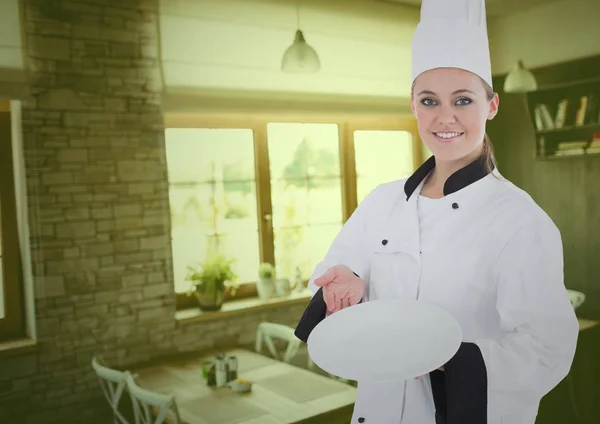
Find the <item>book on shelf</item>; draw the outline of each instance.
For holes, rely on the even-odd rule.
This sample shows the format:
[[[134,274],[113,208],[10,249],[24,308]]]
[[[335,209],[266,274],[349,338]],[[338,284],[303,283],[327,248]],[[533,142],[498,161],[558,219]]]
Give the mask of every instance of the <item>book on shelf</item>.
[[[600,121],[600,116],[598,116],[598,99],[596,94],[592,93],[592,94],[581,96],[579,100],[579,105],[576,111],[574,122],[574,126],[580,126],[597,123]]]
[[[564,141],[556,144],[552,156],[557,157],[574,156],[588,154],[600,154],[600,133],[595,133],[593,136],[591,141],[585,140]],[[539,151],[543,156],[544,151]]]
[[[585,140],[582,140],[578,141],[572,141],[562,142],[558,143],[557,148],[557,150],[567,150],[584,148],[588,146],[589,142],[589,141]]]
[[[564,99],[559,102],[559,103],[557,107],[557,110],[555,118],[555,128],[563,128],[567,119],[567,114],[569,106],[569,101],[568,99]]]
[[[590,147],[586,149],[586,154],[600,154],[600,146],[596,147]]]
[[[560,142],[556,145],[556,149],[554,152],[554,156],[567,156],[582,155],[586,153],[586,150],[590,142],[586,140],[578,140],[576,141],[570,141]]]
[[[551,129],[555,129],[555,124],[552,118],[549,110],[546,104],[537,104],[534,110],[534,113],[536,126],[538,131]]]
[[[599,122],[598,119],[597,101],[596,97],[593,93],[591,94],[583,95],[578,97],[566,98],[562,100],[558,103],[555,121],[556,128],[571,127],[576,127]]]
[[[593,154],[600,153],[600,133],[595,133],[591,141],[587,147],[586,149],[586,153],[591,154]]]
[[[573,148],[575,149],[561,150],[557,150],[554,155],[555,156],[569,156],[582,155],[586,153],[586,149],[584,148]]]
[[[599,94],[593,93],[575,97],[572,96],[564,98],[554,103],[555,107],[555,113],[553,119],[550,109],[546,103],[537,103],[533,112],[534,121],[537,131],[576,127],[592,124],[600,124],[600,107]]]
[[[585,124],[586,119],[586,115],[589,98],[588,96],[582,96],[580,99],[580,103],[576,113],[575,121],[575,125],[577,126],[581,126]]]

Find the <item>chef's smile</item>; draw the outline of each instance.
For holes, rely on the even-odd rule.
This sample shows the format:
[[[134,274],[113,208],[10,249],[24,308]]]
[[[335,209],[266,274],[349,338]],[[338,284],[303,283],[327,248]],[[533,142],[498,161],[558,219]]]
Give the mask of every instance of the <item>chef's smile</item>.
[[[432,133],[436,138],[439,141],[446,143],[454,141],[458,139],[465,134],[463,133],[465,132],[449,132],[445,131],[447,132],[434,132]]]

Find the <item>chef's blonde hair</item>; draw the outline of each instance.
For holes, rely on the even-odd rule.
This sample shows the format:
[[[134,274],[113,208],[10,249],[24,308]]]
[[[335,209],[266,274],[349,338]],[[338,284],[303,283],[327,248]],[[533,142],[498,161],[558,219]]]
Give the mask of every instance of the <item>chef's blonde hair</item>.
[[[482,159],[484,160],[484,166],[488,172],[492,172],[496,166],[496,160],[492,143],[487,133],[484,134]],[[488,83],[484,81],[481,77],[479,77],[486,91],[487,99],[489,101],[493,100],[495,94],[493,90]]]

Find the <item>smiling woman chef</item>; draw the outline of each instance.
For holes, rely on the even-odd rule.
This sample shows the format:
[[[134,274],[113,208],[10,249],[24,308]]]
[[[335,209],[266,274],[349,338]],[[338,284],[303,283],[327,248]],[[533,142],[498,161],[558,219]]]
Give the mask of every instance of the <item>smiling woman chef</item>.
[[[415,380],[376,384],[359,382],[352,423],[381,424],[534,424],[541,398],[567,375],[574,356],[579,326],[564,286],[562,241],[559,231],[544,211],[524,192],[502,177],[496,168],[485,130],[486,121],[495,117],[499,103],[498,95],[493,93],[484,0],[422,0],[421,19],[412,41],[413,79],[411,102],[421,138],[434,155],[408,178],[380,185],[365,198],[338,234],[323,261],[317,265],[308,284],[314,294],[295,332],[305,342],[313,328],[329,314],[364,301],[402,296],[431,302],[451,313],[463,327],[463,342],[455,356],[442,368]]]

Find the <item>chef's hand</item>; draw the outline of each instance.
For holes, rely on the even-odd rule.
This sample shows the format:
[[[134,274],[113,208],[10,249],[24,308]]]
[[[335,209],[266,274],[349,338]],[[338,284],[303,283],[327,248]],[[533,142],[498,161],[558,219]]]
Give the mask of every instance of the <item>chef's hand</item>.
[[[342,309],[359,303],[364,296],[365,286],[365,282],[354,274],[352,270],[343,265],[337,265],[330,268],[320,277],[315,280],[315,285],[323,288],[323,298],[327,306],[328,314],[334,313]]]

